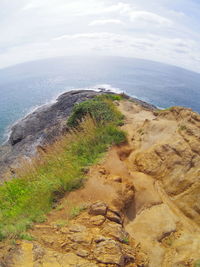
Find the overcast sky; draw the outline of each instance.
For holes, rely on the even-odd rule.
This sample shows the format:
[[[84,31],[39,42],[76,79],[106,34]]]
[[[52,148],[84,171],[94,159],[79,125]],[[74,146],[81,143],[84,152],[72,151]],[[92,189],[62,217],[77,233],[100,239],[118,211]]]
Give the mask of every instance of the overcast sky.
[[[103,0],[9,0],[0,0],[0,68],[19,63],[38,59],[58,56],[77,55],[105,55],[135,57],[159,61],[183,67],[200,72],[200,0],[194,0]]]

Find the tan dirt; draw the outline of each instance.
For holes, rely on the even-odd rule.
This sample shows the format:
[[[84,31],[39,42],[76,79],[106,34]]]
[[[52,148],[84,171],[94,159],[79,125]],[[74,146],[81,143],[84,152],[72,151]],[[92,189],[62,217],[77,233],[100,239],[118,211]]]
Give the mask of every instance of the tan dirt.
[[[37,241],[18,241],[16,246],[8,249],[8,245],[0,248],[0,252],[4,263],[9,267],[26,267],[83,266],[87,267],[104,266],[134,266],[169,267],[194,266],[194,262],[200,258],[200,123],[200,116],[188,109],[177,107],[164,111],[154,111],[146,109],[135,103],[126,100],[119,102],[118,107],[125,116],[125,124],[121,127],[128,133],[128,143],[110,149],[104,159],[97,165],[92,167],[88,174],[88,179],[83,188],[65,195],[57,207],[48,215],[45,223],[37,225],[29,232],[35,237]],[[94,216],[90,214],[90,206],[96,202],[100,203],[97,209],[99,213]],[[80,213],[72,219],[72,212],[74,208],[80,208]],[[109,207],[107,213],[102,215],[104,211],[102,202]],[[76,226],[77,232],[69,232],[72,225]],[[99,239],[99,245],[95,245],[94,239]],[[120,241],[120,235],[127,235],[124,239]],[[123,244],[124,240],[129,240],[128,244]],[[111,238],[111,231],[115,231]],[[83,205],[85,209],[81,212]],[[80,226],[85,227],[84,231]]]

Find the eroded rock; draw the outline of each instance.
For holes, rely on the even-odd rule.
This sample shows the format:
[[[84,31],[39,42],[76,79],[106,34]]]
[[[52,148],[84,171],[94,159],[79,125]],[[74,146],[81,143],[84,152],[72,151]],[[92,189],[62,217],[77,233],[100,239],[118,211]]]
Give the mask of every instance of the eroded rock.
[[[124,266],[125,258],[125,257],[122,252],[122,250],[120,246],[116,241],[110,239],[97,243],[97,244],[94,250],[94,256],[97,261],[106,264],[116,264],[120,266]]]
[[[102,230],[102,235],[108,236],[113,238],[118,241],[123,242],[125,238],[126,239],[128,235],[127,233],[122,226],[116,223],[109,223],[105,225]]]
[[[105,217],[101,215],[96,215],[98,216],[93,216],[90,218],[90,222],[92,225],[99,226],[103,224],[105,222],[106,218]]]
[[[89,214],[94,215],[103,215],[105,216],[107,211],[107,207],[108,208],[106,204],[103,202],[99,202],[101,201],[97,202],[91,205],[89,209]]]

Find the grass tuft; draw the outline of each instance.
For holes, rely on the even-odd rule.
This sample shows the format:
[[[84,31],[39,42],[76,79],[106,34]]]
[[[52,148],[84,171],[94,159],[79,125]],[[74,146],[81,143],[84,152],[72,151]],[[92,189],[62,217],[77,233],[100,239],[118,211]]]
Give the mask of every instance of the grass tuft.
[[[121,96],[119,95],[105,94],[107,95],[101,95],[76,105],[75,106],[70,117],[69,118],[67,124],[70,127],[76,127],[80,124],[78,123],[83,120],[86,115],[88,115],[92,117],[97,123],[101,123],[105,124],[109,122],[114,122],[119,125],[121,124],[124,117],[117,109],[115,105],[113,105],[113,100],[117,100],[121,99]]]
[[[70,219],[72,219],[76,217],[83,211],[87,209],[87,205],[83,205],[85,204],[77,206],[76,206],[71,209],[70,212],[70,216],[69,214]]]
[[[200,267],[200,259],[198,260],[194,263],[194,267]]]

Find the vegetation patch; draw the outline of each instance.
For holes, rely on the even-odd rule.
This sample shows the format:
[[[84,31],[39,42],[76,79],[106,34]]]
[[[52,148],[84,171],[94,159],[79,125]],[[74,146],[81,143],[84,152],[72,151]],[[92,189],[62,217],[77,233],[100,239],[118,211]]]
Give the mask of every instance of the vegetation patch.
[[[16,178],[6,183],[0,187],[0,203],[1,207],[0,214],[0,239],[9,238],[18,238],[21,234],[26,232],[33,222],[41,222],[45,220],[45,214],[50,210],[60,196],[61,197],[66,192],[80,187],[84,181],[85,175],[85,169],[97,162],[111,145],[119,144],[125,141],[126,137],[124,132],[116,127],[123,118],[122,114],[119,112],[113,102],[116,96],[110,96],[104,95],[75,106],[71,116],[69,119],[68,124],[71,128],[70,132],[48,147],[36,158],[30,162],[26,161],[16,174]]]
[[[200,267],[200,259],[198,260],[194,263],[194,267]]]
[[[82,119],[87,115],[91,116],[97,123],[101,123],[105,124],[109,122],[115,122],[115,124],[119,125],[121,124],[124,117],[117,109],[115,105],[113,105],[113,100],[118,100],[122,98],[122,96],[120,95],[104,94],[106,95],[101,95],[76,105],[75,106],[71,115],[69,118],[67,123],[69,127],[77,127]]]
[[[70,211],[70,216],[69,214],[70,219],[72,219],[76,217],[83,211],[87,209],[87,205],[82,204],[82,205],[77,206],[73,207]]]
[[[188,128],[184,125],[179,125],[179,130],[182,131],[186,130]]]

